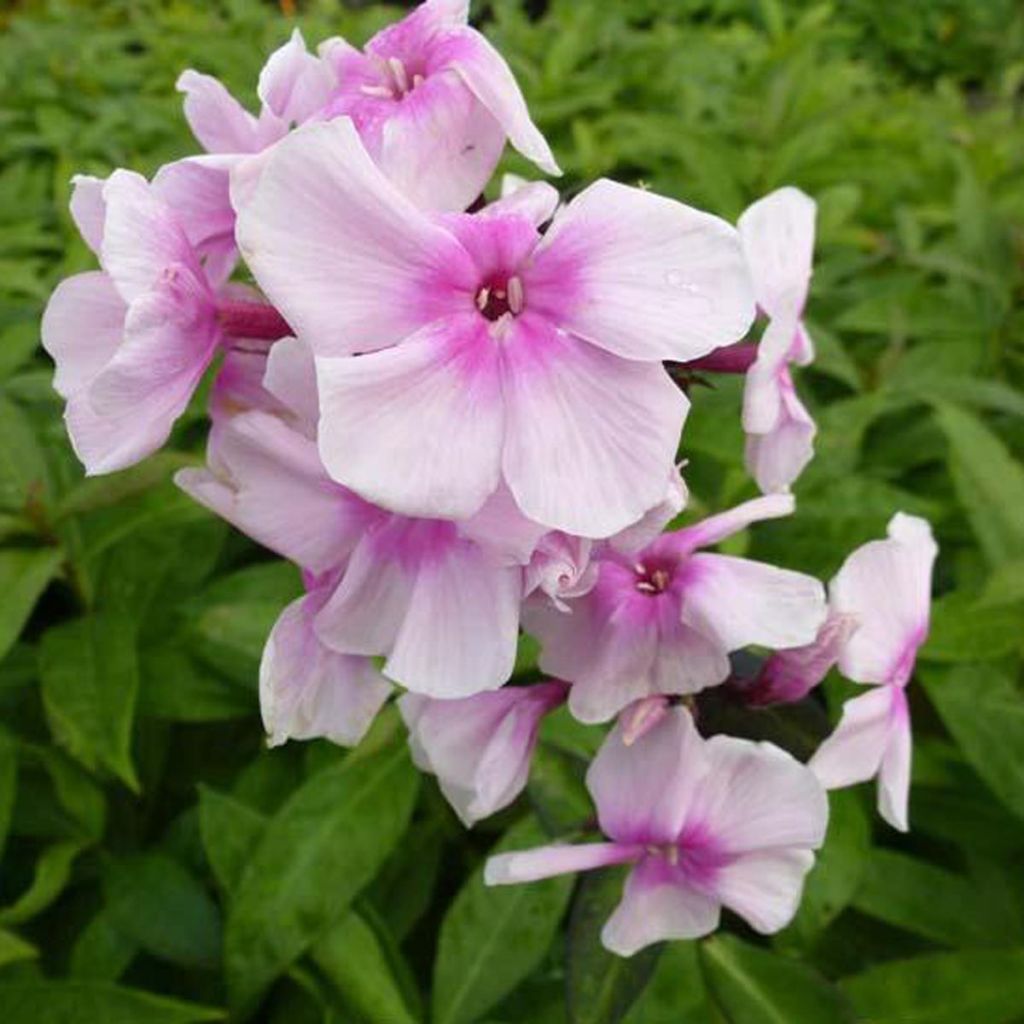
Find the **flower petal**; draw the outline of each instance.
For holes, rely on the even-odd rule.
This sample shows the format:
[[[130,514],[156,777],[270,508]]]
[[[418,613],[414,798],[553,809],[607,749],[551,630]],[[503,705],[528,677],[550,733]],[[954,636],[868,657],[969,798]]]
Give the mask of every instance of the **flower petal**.
[[[300,30],[296,28],[287,42],[272,53],[260,73],[257,92],[262,104],[278,118],[287,124],[304,122],[325,106],[334,88],[334,76],[329,67],[308,51]]]
[[[207,152],[216,154],[256,152],[263,147],[255,117],[241,106],[220,81],[211,76],[188,69],[179,76],[176,85],[178,91],[185,94],[184,115],[195,137]]]
[[[321,410],[319,445],[324,464],[333,477],[371,501],[393,511],[412,516],[456,518],[471,516],[498,487],[504,418],[497,347],[487,333],[486,321],[474,313],[434,324],[395,348],[351,358],[317,358]]]
[[[603,928],[601,935],[603,945],[613,953],[627,957],[656,942],[674,939],[694,939],[710,933],[718,927],[721,909],[714,898],[688,884],[682,871],[673,867],[661,858],[651,856],[644,859],[634,869],[627,880],[622,900]]]
[[[769,743],[758,743],[717,734],[706,742],[705,754],[708,767],[698,793],[690,806],[687,825],[700,827],[724,853],[732,855],[783,847],[819,848],[823,841],[828,818],[828,801],[820,782],[809,769],[783,750]]]
[[[712,546],[757,522],[791,515],[795,508],[795,499],[789,494],[771,494],[745,502],[726,511],[708,517],[691,526],[685,527],[669,535],[672,548],[681,554]]]
[[[323,595],[312,593],[290,604],[275,623],[263,653],[259,677],[261,713],[271,747],[290,739],[309,739],[323,737],[345,746],[354,746],[361,740],[393,688],[374,667],[372,659],[335,653],[322,645],[313,629],[313,618],[322,603]]]
[[[662,499],[689,403],[660,366],[626,361],[557,331],[544,320],[526,313],[519,317],[503,348],[504,392],[508,418],[502,463],[505,477],[520,507],[529,518],[555,529],[590,538],[607,537],[632,524]]]
[[[814,864],[814,854],[805,849],[773,849],[745,854],[719,870],[712,884],[713,891],[723,904],[746,920],[760,934],[772,934],[781,930],[793,919],[799,906],[805,877]]]
[[[751,270],[758,304],[772,318],[783,312],[800,312],[805,304],[811,273],[815,230],[816,204],[808,195],[793,187],[784,187],[773,192],[752,204],[740,217],[738,227],[745,255]]]
[[[106,473],[125,468],[157,450],[166,442],[175,421],[184,411],[214,353],[218,337],[210,325],[205,329],[187,314],[188,305],[172,289],[154,292],[132,304],[125,322],[124,339],[111,360],[84,391],[74,393],[67,406],[66,421],[74,449],[89,474]]]
[[[164,281],[168,268],[183,267],[197,281],[205,281],[198,259],[176,215],[141,176],[129,171],[117,170],[107,180],[103,189],[103,197],[106,205],[101,262],[127,303],[145,295]]]
[[[446,699],[466,696],[500,687],[513,673],[518,636],[519,608],[522,592],[522,570],[497,566],[470,542],[457,540],[442,557],[427,560],[420,569],[410,595],[407,610],[384,669],[384,673],[412,691]]]
[[[74,175],[72,179],[72,192],[69,205],[72,218],[81,236],[94,254],[98,256],[101,250],[106,207],[103,198],[103,188],[106,180],[89,175]]]
[[[234,239],[235,213],[231,203],[229,186],[231,169],[238,162],[235,157],[201,156],[188,158],[164,165],[153,178],[153,192],[174,211],[189,241],[203,260],[207,278],[215,288],[226,281],[234,270],[238,255]]]
[[[94,271],[75,275],[62,281],[52,293],[43,315],[41,329],[42,345],[57,365],[52,385],[58,393],[65,398],[85,388],[114,356],[123,338],[126,306],[109,277],[101,272]]]
[[[607,737],[587,773],[587,785],[597,806],[600,825],[603,832],[620,843],[645,845],[674,842],[679,836],[695,792],[701,783],[707,768],[703,741],[697,732],[690,713],[681,707],[672,708],[644,737],[629,745],[624,740],[621,720]]]
[[[682,621],[719,642],[725,650],[732,651],[754,644],[777,648],[802,646],[813,642],[827,614],[824,586],[819,581],[807,575],[749,560],[715,554],[694,554],[686,564],[687,579]]]
[[[379,167],[402,193],[424,210],[463,211],[481,195],[499,160],[505,143],[505,134],[501,126],[454,75],[432,75],[405,97],[382,126],[379,153],[375,154]]]
[[[346,355],[394,345],[447,310],[471,307],[475,277],[469,256],[449,233],[432,223],[384,177],[368,156],[350,119],[342,117],[327,123],[311,123],[288,135],[268,156],[252,195],[238,215],[237,235],[242,252],[264,291],[286,319],[319,355]]]
[[[746,466],[762,491],[768,493],[786,491],[796,480],[813,457],[817,428],[795,391],[787,371],[782,389],[780,414],[774,427],[769,432],[750,434],[747,439],[745,453]]]
[[[900,687],[878,686],[861,696],[844,702],[841,719],[834,731],[819,747],[808,765],[826,789],[841,788],[868,780],[877,774],[890,743],[894,694]]]
[[[611,843],[592,843],[576,845],[551,845],[525,851],[500,854],[490,857],[486,862],[484,880],[487,885],[502,885],[536,881],[562,874],[584,871],[622,863],[635,859],[640,854],[636,849]]]
[[[596,345],[624,358],[649,361],[694,359],[744,336],[754,317],[754,301],[736,230],[724,221],[667,198],[602,179],[582,192],[557,216],[545,236],[523,281],[530,307]]]
[[[445,45],[447,62],[460,76],[479,101],[500,125],[514,148],[548,174],[558,176],[561,172],[547,142],[531,119],[524,97],[506,61],[483,36],[472,28],[467,27],[452,31]]]
[[[354,549],[339,584],[316,618],[315,627],[318,635],[325,644],[342,653],[381,655],[387,652],[393,644],[408,608],[414,567],[409,565],[409,560],[394,553],[393,547],[400,543],[407,524],[394,519],[381,527],[367,532]]]
[[[176,479],[184,490],[225,518],[250,537],[308,571],[319,574],[338,567],[346,560],[365,531],[382,517],[380,513],[328,478],[320,463],[314,442],[270,413],[254,411],[232,417],[211,437],[211,461],[227,480],[219,489],[206,471],[182,471]]]
[[[263,386],[297,418],[304,431],[314,437],[320,413],[315,362],[309,346],[299,338],[287,337],[274,342],[268,354],[263,382]]]
[[[880,765],[878,779],[878,806],[881,816],[893,827],[904,832],[908,830],[908,810],[911,768],[911,753],[912,743],[909,710],[905,692],[902,687],[892,687],[892,705],[890,711],[890,735],[888,744]]]
[[[849,556],[829,587],[834,611],[854,615],[860,624],[840,656],[839,669],[848,678],[861,683],[904,682],[912,669],[915,651],[927,635],[932,571],[937,549],[928,523],[923,519],[898,513],[889,523],[889,539],[866,543]]]

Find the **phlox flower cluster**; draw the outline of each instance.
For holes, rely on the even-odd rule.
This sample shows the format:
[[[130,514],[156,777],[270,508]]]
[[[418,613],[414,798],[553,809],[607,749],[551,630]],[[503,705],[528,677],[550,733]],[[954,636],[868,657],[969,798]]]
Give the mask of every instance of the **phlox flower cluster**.
[[[297,31],[262,68],[254,114],[212,77],[190,69],[179,77],[185,115],[202,150],[144,177],[127,170],[75,179],[70,212],[101,268],[65,280],[51,297],[42,327],[73,446],[90,474],[121,470],[159,449],[212,367],[206,467],[180,470],[176,482],[197,501],[302,570],[306,594],[283,610],[265,645],[259,695],[269,743],[316,737],[356,745],[386,702],[397,699],[417,766],[432,774],[466,826],[509,806],[524,789],[542,720],[558,709],[607,732],[587,777],[603,840],[502,854],[488,862],[487,881],[501,885],[613,864],[632,865],[622,901],[603,931],[607,947],[626,956],[654,941],[710,933],[725,906],[765,933],[789,922],[827,827],[827,789],[878,777],[881,814],[906,829],[911,737],[906,689],[927,627],[934,543],[925,521],[897,513],[886,536],[852,552],[827,588],[806,574],[715,551],[717,544],[760,521],[793,514],[791,486],[811,457],[816,426],[796,392],[790,366],[810,363],[815,352],[803,316],[811,278],[816,204],[792,187],[755,201],[736,225],[648,190],[600,179],[564,201],[551,183],[506,178],[489,203],[482,199],[507,142],[549,177],[560,171],[504,58],[470,25],[462,0],[428,0],[360,49],[333,38],[311,54]],[[678,528],[689,497],[676,457],[689,406],[685,382],[712,372],[745,373],[746,463],[760,496]],[[751,706],[804,699],[833,667],[868,691],[847,703],[838,726],[806,766],[774,745],[702,732],[702,699],[714,687]],[[512,676],[522,631],[539,641],[541,678]],[[761,670],[738,680],[732,654],[754,648]]]

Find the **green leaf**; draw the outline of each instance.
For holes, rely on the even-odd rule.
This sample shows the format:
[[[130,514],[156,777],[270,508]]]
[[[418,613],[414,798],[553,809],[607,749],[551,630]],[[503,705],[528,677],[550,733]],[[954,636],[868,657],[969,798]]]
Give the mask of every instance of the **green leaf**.
[[[499,1002],[538,966],[552,943],[571,894],[572,877],[564,876],[526,885],[491,887],[484,885],[482,864],[463,886],[449,908],[442,923],[434,969],[433,1024],[470,1024]],[[509,830],[492,852],[527,849],[545,843],[546,835],[535,820],[527,817]]]
[[[54,844],[44,850],[36,864],[33,880],[30,886],[14,904],[0,910],[0,924],[15,925],[28,921],[46,909],[61,894],[69,879],[73,861],[85,844],[80,841],[68,841]]]
[[[209,864],[218,883],[224,891],[230,894],[234,891],[251,856],[261,840],[269,818],[239,801],[202,784],[199,788],[199,820],[200,834]]]
[[[56,739],[91,771],[100,766],[108,768],[131,788],[137,790],[138,782],[131,760],[131,733],[138,683],[135,634],[131,621],[121,614],[101,613],[53,627],[43,635],[40,652],[40,668],[44,706]]]
[[[106,907],[113,925],[142,949],[159,958],[186,966],[211,966],[218,961],[221,948],[221,921],[219,911],[197,880],[177,861],[160,852],[149,852],[111,862],[105,870]]]
[[[31,422],[22,409],[4,396],[0,394],[0,435],[4,440],[0,453],[0,508],[11,510],[22,510],[35,495],[42,497],[47,487],[48,477],[44,456]]]
[[[15,802],[17,778],[17,755],[15,743],[7,733],[0,731],[0,859],[2,857]]]
[[[16,641],[42,593],[58,571],[63,557],[60,550],[52,548],[43,548],[28,550],[0,550],[0,591],[4,596],[0,606],[0,660],[4,657]]]
[[[548,835],[563,835],[574,831],[594,815],[594,807],[584,782],[587,762],[576,755],[549,743],[542,742],[536,746],[530,766],[528,795],[538,817]]]
[[[718,1024],[720,1019],[711,1006],[700,968],[698,943],[693,942],[675,941],[667,944],[660,956],[653,975],[638,999],[624,1019],[622,1024]]]
[[[402,742],[385,748],[370,757],[329,766],[301,786],[272,819],[239,882],[228,918],[225,940],[226,973],[232,1004],[241,1009],[251,1007],[271,981],[315,942],[341,917],[355,895],[371,880],[400,837],[411,814],[419,779]]]
[[[1020,818],[1024,818],[1024,702],[1019,691],[1000,665],[993,664],[963,664],[950,669],[947,673],[925,672],[921,674],[923,683],[943,722],[971,765],[996,795]]]
[[[126,1024],[194,1024],[222,1019],[223,1013],[216,1009],[193,1005],[140,991],[97,982],[52,980],[0,984],[0,1006],[4,1007],[4,1024]]]
[[[35,958],[38,954],[37,949],[14,933],[0,928],[0,967],[16,962]]]
[[[806,964],[748,944],[726,934],[720,934],[700,944],[705,976],[715,1002],[731,1024],[838,1024],[855,1021],[852,1010],[841,991]]]
[[[194,722],[216,721],[250,715],[258,711],[258,695],[251,689],[240,686],[192,656],[186,646],[186,638],[175,637],[164,643],[146,645],[139,652],[140,672],[139,714],[173,721]]]
[[[878,848],[872,853],[867,872],[854,900],[854,906],[860,911],[885,922],[942,944],[957,947],[987,946],[1020,942],[1024,937],[1019,933],[1007,935],[1004,928],[999,927],[999,908],[988,906],[975,881],[908,855]]]
[[[408,1004],[403,986],[396,977],[395,958],[399,957],[398,950],[375,930],[359,912],[350,911],[320,939],[312,949],[312,958],[341,998],[344,1008],[370,1024],[380,1021],[390,1024],[415,1024],[418,1019]]]
[[[939,954],[886,963],[843,981],[841,985],[859,1014],[872,1024],[1009,1024],[1019,1020],[1024,1004],[1024,949],[1002,952],[970,952]]]
[[[662,950],[662,945],[651,946],[625,959],[607,951],[600,940],[601,930],[621,898],[627,869],[612,868],[585,873],[580,879],[573,902],[567,939],[568,1013],[570,1024],[616,1024],[623,1019],[650,981]]]
[[[998,659],[1021,649],[1024,644],[1021,627],[1024,616],[1024,603],[994,605],[980,602],[973,596],[959,592],[954,592],[934,602],[929,637],[920,652],[920,657],[925,660],[950,663]]]
[[[189,607],[195,616],[191,624],[192,638],[190,648],[204,661],[233,680],[255,689],[261,655],[272,626],[286,605],[301,594],[301,583],[296,569],[283,561],[252,566],[216,581]]]
[[[111,915],[106,908],[101,908],[78,935],[72,948],[69,967],[71,975],[78,978],[115,982],[127,968],[138,952],[138,945],[113,924]]]
[[[799,910],[793,922],[779,937],[780,944],[787,945],[795,941],[806,947],[811,945],[821,933],[852,900],[867,866],[870,847],[870,825],[859,794],[853,790],[835,790],[829,793],[830,814],[826,840],[806,881]]]
[[[947,435],[950,446],[950,469],[958,495],[981,545],[991,564],[997,567],[1007,560],[1024,556],[1024,474],[1024,467],[1013,458],[1002,441],[975,416],[955,406],[943,404],[936,408],[938,421]]]

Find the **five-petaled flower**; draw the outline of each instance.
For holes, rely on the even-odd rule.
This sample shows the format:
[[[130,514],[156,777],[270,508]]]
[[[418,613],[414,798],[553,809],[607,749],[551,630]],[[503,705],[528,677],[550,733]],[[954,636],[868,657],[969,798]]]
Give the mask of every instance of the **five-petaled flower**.
[[[812,772],[778,747],[720,735],[703,740],[686,708],[675,707],[633,744],[624,743],[621,724],[609,735],[588,772],[587,785],[597,806],[600,826],[610,842],[555,846],[492,856],[485,869],[487,884],[510,884],[617,864],[633,864],[622,900],[602,930],[602,942],[623,957],[664,939],[693,939],[716,929],[723,905],[738,914],[760,933],[777,932],[792,919],[799,902],[803,881],[824,838],[828,815],[827,797]]]

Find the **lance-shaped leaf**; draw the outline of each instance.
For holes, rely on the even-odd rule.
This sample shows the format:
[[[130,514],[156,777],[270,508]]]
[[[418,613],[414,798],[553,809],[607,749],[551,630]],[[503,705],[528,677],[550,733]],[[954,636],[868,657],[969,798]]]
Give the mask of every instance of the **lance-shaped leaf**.
[[[225,939],[225,961],[231,1004],[243,1012],[252,1007],[269,984],[339,920],[357,893],[372,879],[406,827],[414,803],[419,777],[412,766],[404,745],[393,743],[371,756],[332,764],[302,785],[270,821],[238,883],[228,917]]]
[[[139,787],[130,756],[131,732],[138,685],[138,674],[134,625],[122,614],[102,613],[75,620],[52,628],[42,638],[40,656],[43,700],[47,716],[56,739],[76,758],[92,771],[101,766],[113,772],[133,790]]]

